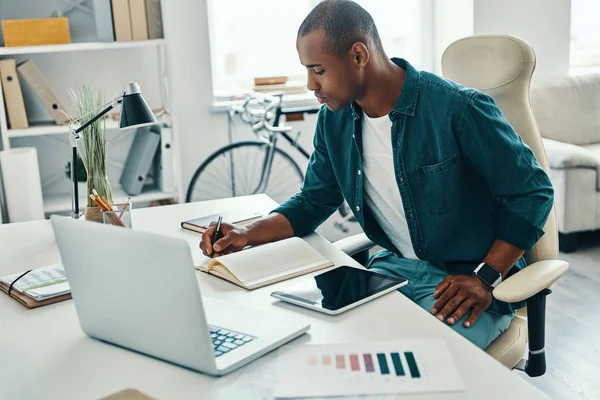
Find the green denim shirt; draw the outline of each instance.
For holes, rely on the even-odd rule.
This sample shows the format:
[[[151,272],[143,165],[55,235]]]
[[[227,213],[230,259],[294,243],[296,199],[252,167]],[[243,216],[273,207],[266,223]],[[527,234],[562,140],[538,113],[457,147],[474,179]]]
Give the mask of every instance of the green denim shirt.
[[[524,250],[530,250],[543,234],[543,227],[553,206],[553,190],[548,176],[538,163],[534,154],[506,120],[490,96],[427,72],[418,71],[404,59],[393,58],[394,62],[406,71],[405,82],[398,100],[388,117],[392,120],[391,141],[396,181],[400,192],[412,243],[417,257],[442,267],[452,274],[470,274],[486,256],[497,238]],[[314,140],[314,148],[300,192],[273,211],[284,215],[291,222],[295,235],[302,236],[314,230],[346,200],[369,239],[396,254],[400,254],[376,221],[369,207],[364,203],[362,145],[362,111],[356,102],[335,113],[323,106],[319,114]],[[523,257],[511,270],[511,274],[527,265]]]

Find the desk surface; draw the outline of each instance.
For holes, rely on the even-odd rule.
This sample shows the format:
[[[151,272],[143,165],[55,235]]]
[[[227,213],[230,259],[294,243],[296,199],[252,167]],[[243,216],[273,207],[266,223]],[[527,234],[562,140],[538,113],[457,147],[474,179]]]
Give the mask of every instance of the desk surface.
[[[32,310],[28,310],[5,295],[0,295],[0,353],[1,357],[0,398],[47,399],[85,399],[98,398],[128,387],[135,388],[157,399],[231,398],[234,393],[242,398],[251,400],[252,390],[273,388],[277,353],[273,352],[226,377],[214,378],[88,338],[80,329],[72,300]],[[404,338],[438,337],[445,340],[467,388],[467,393],[402,396],[402,399],[545,399],[549,398],[514,372],[507,369],[398,292],[389,294],[339,316],[331,317],[290,305],[280,303],[269,296],[269,292],[285,286],[285,282],[249,292],[229,283],[205,274],[197,273],[202,295],[272,314],[291,314],[310,322],[312,327],[308,334],[294,341],[293,345],[388,340]],[[184,238],[195,253],[194,258],[199,261],[202,256],[198,249],[199,235],[181,230],[179,223],[183,220],[235,208],[268,212],[276,205],[266,195],[134,210],[132,216],[134,228]],[[60,261],[50,223],[46,220],[22,223],[0,225],[0,276]],[[310,244],[338,265],[357,265],[354,261],[316,233],[305,238]]]

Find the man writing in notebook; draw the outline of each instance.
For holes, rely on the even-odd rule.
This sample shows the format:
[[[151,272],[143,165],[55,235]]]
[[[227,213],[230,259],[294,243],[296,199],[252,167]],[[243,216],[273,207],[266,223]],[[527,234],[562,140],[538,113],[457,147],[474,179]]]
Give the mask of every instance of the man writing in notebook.
[[[497,281],[527,266],[522,254],[539,240],[553,203],[553,191],[549,178],[537,162],[534,155],[504,118],[490,96],[416,69],[404,59],[387,57],[371,16],[355,2],[343,0],[320,2],[302,23],[297,36],[297,48],[300,60],[308,71],[308,87],[324,105],[318,117],[312,154],[301,191],[264,218],[243,228],[224,224],[221,232],[224,236],[213,245],[217,254],[237,251],[246,246],[309,234],[346,200],[369,239],[386,249],[371,258],[368,268],[383,273],[405,277],[411,282],[400,291],[481,348],[485,348],[508,327],[519,304],[506,304],[493,299],[491,292]],[[204,234],[200,246],[206,254],[211,254],[213,227]]]

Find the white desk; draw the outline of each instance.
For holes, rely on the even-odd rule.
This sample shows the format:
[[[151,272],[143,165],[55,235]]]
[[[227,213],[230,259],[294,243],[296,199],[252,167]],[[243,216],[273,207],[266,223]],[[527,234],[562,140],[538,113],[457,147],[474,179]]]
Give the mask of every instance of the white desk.
[[[0,298],[0,399],[87,399],[98,398],[128,387],[136,388],[158,399],[193,399],[230,398],[230,388],[273,388],[276,351],[225,377],[217,379],[88,338],[80,329],[72,301],[68,301],[30,310],[3,294]],[[337,317],[330,317],[290,305],[280,304],[269,296],[270,291],[286,286],[286,282],[249,292],[229,283],[198,272],[198,279],[203,295],[242,304],[247,308],[279,314],[292,314],[310,321],[312,327],[308,334],[296,340],[292,344],[390,340],[402,338],[439,337],[446,341],[467,388],[467,392],[443,395],[426,395],[403,396],[402,399],[545,399],[549,398],[515,373],[507,369],[399,293],[395,292]],[[23,223],[0,225],[0,276],[60,261],[49,220]],[[195,251],[201,236],[180,230],[179,221],[232,208],[244,208],[268,212],[276,205],[265,195],[251,197],[133,210],[133,228],[186,238]],[[338,265],[356,263],[322,237],[312,234],[306,238],[308,242]],[[244,393],[240,398],[251,400],[250,393]],[[174,327],[174,335],[186,327]]]

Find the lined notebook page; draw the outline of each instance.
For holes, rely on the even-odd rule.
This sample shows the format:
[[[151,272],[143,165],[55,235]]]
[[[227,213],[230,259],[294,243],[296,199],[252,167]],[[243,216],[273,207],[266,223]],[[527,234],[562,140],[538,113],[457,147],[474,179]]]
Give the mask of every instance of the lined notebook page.
[[[208,267],[217,264],[222,264],[243,283],[266,280],[302,270],[314,268],[320,265],[331,264],[331,262],[325,258],[305,241],[297,237],[287,239],[252,248],[239,252],[215,258],[209,262]]]

